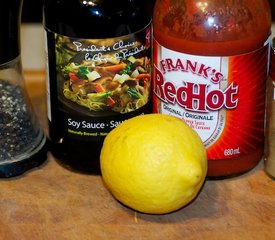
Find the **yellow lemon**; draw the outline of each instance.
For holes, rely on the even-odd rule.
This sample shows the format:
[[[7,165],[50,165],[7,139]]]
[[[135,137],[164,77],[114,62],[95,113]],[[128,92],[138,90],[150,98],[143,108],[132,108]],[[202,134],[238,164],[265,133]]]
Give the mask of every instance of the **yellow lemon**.
[[[162,114],[147,114],[135,117],[125,121],[110,132],[105,139],[103,145],[100,157],[100,162],[103,181],[105,182],[106,186],[117,200],[136,211],[153,214],[162,214],[171,212],[181,208],[190,202],[195,198],[202,186],[206,176],[207,166],[206,150],[200,138],[194,130],[181,120],[175,117]]]

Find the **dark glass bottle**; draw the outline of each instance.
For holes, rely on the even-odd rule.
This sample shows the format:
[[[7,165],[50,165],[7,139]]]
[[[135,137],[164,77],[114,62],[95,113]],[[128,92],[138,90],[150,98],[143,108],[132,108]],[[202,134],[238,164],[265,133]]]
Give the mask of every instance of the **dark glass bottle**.
[[[79,0],[45,0],[43,6],[43,21],[47,38],[48,78],[47,82],[48,102],[49,136],[52,143],[52,153],[63,165],[73,170],[89,173],[100,173],[99,157],[104,138],[113,128],[123,121],[134,116],[151,112],[150,102],[151,58],[151,16],[152,10],[150,1],[144,0],[123,0],[119,1],[105,0],[93,0],[89,1]]]

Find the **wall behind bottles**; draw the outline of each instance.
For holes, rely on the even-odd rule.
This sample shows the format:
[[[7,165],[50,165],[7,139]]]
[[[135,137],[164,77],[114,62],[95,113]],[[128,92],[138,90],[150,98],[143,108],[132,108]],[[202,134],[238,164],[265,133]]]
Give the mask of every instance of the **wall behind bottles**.
[[[23,0],[22,12],[22,16],[21,37],[21,49],[22,65],[24,70],[36,70],[41,71],[45,69],[45,56],[44,37],[44,33],[42,25],[42,6],[43,0]]]

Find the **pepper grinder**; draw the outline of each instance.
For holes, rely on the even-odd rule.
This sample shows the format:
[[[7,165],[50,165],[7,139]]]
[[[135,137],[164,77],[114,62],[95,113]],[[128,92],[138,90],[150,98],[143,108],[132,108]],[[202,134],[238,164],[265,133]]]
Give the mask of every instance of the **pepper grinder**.
[[[46,137],[43,130],[40,127],[29,100],[25,88],[21,61],[20,48],[20,33],[21,17],[23,0],[0,1],[0,91],[0,178],[7,178],[17,176],[41,164],[46,160],[47,156]]]

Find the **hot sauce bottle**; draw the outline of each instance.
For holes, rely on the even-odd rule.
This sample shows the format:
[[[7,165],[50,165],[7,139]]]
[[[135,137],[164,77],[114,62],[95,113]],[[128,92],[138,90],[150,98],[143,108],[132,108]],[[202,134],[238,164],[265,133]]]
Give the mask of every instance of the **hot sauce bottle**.
[[[51,144],[51,152],[62,165],[72,170],[88,173],[100,174],[99,157],[103,141],[107,134],[119,124],[125,120],[138,115],[151,112],[151,23],[152,13],[151,2],[146,0],[122,0],[118,1],[108,0],[45,0],[43,6],[43,20],[46,38],[47,74],[47,97],[48,105],[49,137]]]
[[[265,112],[266,85],[268,62],[269,40],[271,24],[270,8],[267,0],[206,0],[202,1],[190,0],[157,0],[154,8],[153,21],[153,112],[175,115],[188,123],[201,137],[207,150],[208,162],[208,177],[217,178],[239,175],[253,168],[263,156],[264,146]]]

